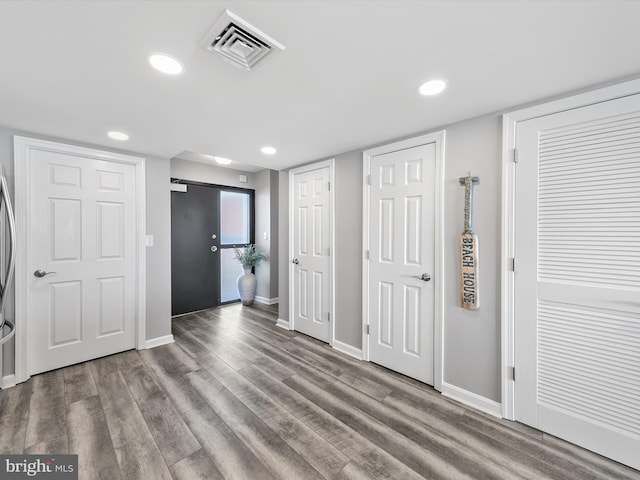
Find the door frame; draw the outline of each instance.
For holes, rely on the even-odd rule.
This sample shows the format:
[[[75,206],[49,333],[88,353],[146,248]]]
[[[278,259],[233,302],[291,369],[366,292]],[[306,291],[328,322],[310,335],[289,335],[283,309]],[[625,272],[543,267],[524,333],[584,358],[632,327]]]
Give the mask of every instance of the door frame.
[[[293,230],[295,212],[294,211],[294,179],[295,175],[328,167],[330,187],[329,193],[330,203],[329,215],[330,233],[330,265],[329,280],[330,286],[329,291],[330,297],[329,301],[330,309],[330,332],[329,345],[334,347],[336,326],[335,306],[335,191],[335,158],[329,159],[305,165],[295,168],[289,170],[289,254],[288,262],[289,298],[289,330],[295,330],[294,301],[295,301],[294,288],[294,265],[291,260],[295,257],[294,247],[294,228]]]
[[[370,249],[370,215],[371,211],[370,200],[370,166],[372,157],[428,144],[435,143],[435,201],[434,210],[435,233],[434,240],[434,270],[433,274],[434,290],[434,373],[434,389],[442,391],[443,375],[443,348],[444,334],[443,330],[444,284],[443,228],[445,136],[445,129],[427,134],[369,149],[363,152],[363,241],[362,300],[362,359],[370,362],[369,342],[371,337],[367,332],[367,328],[370,322],[369,305],[369,262],[368,253]]]
[[[514,259],[516,249],[515,240],[515,175],[517,166],[516,141],[516,127],[519,122],[612,100],[640,93],[640,78],[622,83],[589,91],[527,108],[505,113],[502,118],[502,167],[501,278],[501,346],[502,417],[511,420],[515,420],[515,383],[513,379],[515,366],[515,336],[514,297],[517,272],[517,263]],[[513,263],[516,263],[514,272]]]
[[[40,150],[92,158],[96,160],[133,165],[135,169],[136,201],[136,292],[135,345],[138,350],[146,348],[146,223],[145,158],[90,148],[21,136],[14,136],[15,206],[17,244],[24,247],[16,250],[15,289],[15,317],[20,328],[16,329],[15,344],[15,383],[25,382],[31,375],[30,370],[31,344],[30,340],[31,326],[29,282],[31,277],[27,271],[29,260],[28,228],[30,217],[30,150]]]
[[[255,203],[255,189],[218,184],[214,184],[203,182],[184,179],[176,177],[170,177],[171,185],[185,185],[187,189],[189,185],[206,187],[218,189],[220,191],[230,191],[242,193],[249,195],[250,201],[249,228],[249,244],[256,244],[255,237],[255,212],[256,208]],[[220,306],[241,302],[240,299],[223,302],[220,302]],[[178,316],[184,315],[195,312],[187,312],[189,313],[175,315]],[[220,251],[222,250],[222,246],[220,243]],[[220,286],[221,288],[221,279],[219,279]],[[241,246],[248,244],[237,244]],[[181,194],[185,192],[177,192]],[[174,215],[172,211],[170,215]]]

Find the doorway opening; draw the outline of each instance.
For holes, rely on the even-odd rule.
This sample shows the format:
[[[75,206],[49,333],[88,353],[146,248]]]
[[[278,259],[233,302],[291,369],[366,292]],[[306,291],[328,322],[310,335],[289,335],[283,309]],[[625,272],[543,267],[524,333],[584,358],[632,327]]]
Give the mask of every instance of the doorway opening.
[[[334,160],[332,159],[292,169],[289,173],[290,225],[289,252],[291,260],[289,273],[290,297],[290,328],[332,345],[335,339],[334,305],[335,237],[335,196],[331,186],[334,182]]]
[[[376,363],[433,386],[437,390],[442,391],[443,288],[442,245],[442,204],[445,131],[440,131],[363,151],[363,190],[364,194],[363,237],[363,249],[365,256],[363,263],[363,360]]]
[[[16,249],[16,318],[24,320],[16,334],[15,382],[20,384],[32,375],[134,348],[144,348],[146,321],[146,251],[144,247],[146,218],[144,158],[26,137],[14,136],[14,153],[17,245],[24,247]]]
[[[637,452],[640,448],[640,425],[636,414],[640,407],[639,397],[630,393],[640,391],[637,373],[640,367],[640,318],[639,233],[640,190],[637,179],[640,174],[640,84],[637,80],[509,113],[504,116],[503,165],[503,264],[510,263],[514,268],[503,268],[503,416],[576,444],[636,469],[640,468]]]
[[[186,191],[171,191],[172,253],[172,316],[180,315],[239,301],[239,297],[236,286],[236,280],[239,274],[239,264],[234,257],[234,248],[243,248],[255,242],[255,190],[172,179],[172,183],[179,183],[186,186]]]

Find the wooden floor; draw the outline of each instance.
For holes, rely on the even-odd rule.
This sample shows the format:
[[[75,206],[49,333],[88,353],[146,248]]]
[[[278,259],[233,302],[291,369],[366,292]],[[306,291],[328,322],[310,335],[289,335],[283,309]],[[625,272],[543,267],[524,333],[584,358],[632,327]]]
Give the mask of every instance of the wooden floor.
[[[0,453],[78,453],[81,479],[292,479],[395,479],[640,479],[640,473],[524,426],[495,419],[446,399],[429,387],[374,365],[351,359],[310,338],[274,327],[276,312],[274,307],[234,305],[177,318],[172,322],[176,344],[143,351],[131,351],[32,377],[28,382],[0,392]]]

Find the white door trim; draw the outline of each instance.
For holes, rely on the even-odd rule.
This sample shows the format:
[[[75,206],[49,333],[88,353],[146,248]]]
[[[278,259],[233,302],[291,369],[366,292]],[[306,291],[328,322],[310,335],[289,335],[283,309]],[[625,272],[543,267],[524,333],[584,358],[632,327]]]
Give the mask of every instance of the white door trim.
[[[370,187],[369,183],[371,158],[375,156],[428,144],[435,143],[436,152],[435,181],[435,230],[434,249],[435,253],[434,290],[434,389],[442,391],[443,373],[443,308],[444,304],[443,289],[444,282],[443,255],[443,211],[445,136],[445,131],[443,130],[363,151],[363,248],[362,295],[362,359],[370,362],[369,349],[369,336],[366,331],[369,321],[369,265],[367,253],[370,249],[369,233],[370,219]]]
[[[330,271],[329,275],[330,289],[330,345],[333,346],[335,341],[336,322],[335,309],[335,280],[334,278],[335,266],[335,163],[335,158],[325,160],[302,166],[289,170],[289,256],[288,260],[289,270],[289,315],[288,330],[295,330],[294,319],[294,267],[292,260],[294,257],[294,233],[293,229],[294,221],[294,176],[298,174],[329,167],[330,189],[329,193],[330,199]]]
[[[129,164],[135,166],[136,184],[136,209],[137,236],[136,253],[138,258],[136,281],[136,349],[145,349],[146,323],[146,206],[145,183],[145,162],[144,158],[78,146],[20,136],[14,136],[15,202],[17,244],[22,247],[16,250],[15,289],[15,311],[16,325],[15,348],[15,373],[16,383],[25,382],[30,376],[30,316],[29,303],[30,299],[29,290],[30,273],[27,272],[29,248],[27,230],[28,223],[30,190],[29,180],[30,176],[29,150],[35,149],[93,158],[97,160]]]
[[[502,146],[502,215],[501,282],[501,325],[502,363],[501,367],[502,387],[502,417],[515,421],[515,411],[514,384],[510,372],[515,363],[514,348],[515,341],[514,330],[514,296],[515,274],[511,269],[511,260],[514,256],[515,248],[515,194],[514,190],[516,163],[514,163],[514,150],[516,146],[515,134],[517,123],[530,119],[586,106],[640,93],[640,78],[626,82],[515,111],[503,115]]]

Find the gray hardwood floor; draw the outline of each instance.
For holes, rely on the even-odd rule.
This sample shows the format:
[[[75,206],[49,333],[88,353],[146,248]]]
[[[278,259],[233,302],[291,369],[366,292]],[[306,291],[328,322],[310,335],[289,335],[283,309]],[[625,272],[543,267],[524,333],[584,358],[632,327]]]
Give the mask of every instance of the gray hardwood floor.
[[[131,351],[31,377],[30,381],[0,392],[0,453],[77,453],[81,479],[325,479],[346,480],[395,479],[640,479],[639,472],[519,424],[498,420],[444,398],[430,387],[374,365],[349,358],[310,338],[274,327],[276,312],[274,307],[233,305],[173,319],[174,344],[143,351]]]

